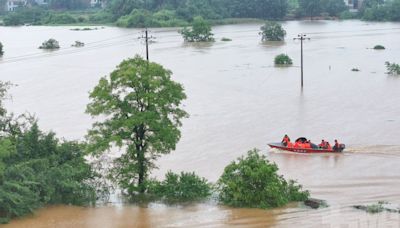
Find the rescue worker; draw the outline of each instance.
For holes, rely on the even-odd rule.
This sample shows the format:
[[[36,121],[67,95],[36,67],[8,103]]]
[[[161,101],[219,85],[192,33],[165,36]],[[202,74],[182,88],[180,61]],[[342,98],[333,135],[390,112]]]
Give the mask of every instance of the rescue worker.
[[[281,142],[284,146],[288,146],[288,145],[290,141],[290,139],[286,133]]]
[[[328,141],[326,141],[325,148],[323,149],[331,150],[332,148]]]
[[[336,138],[334,141],[335,143],[333,147],[334,152],[335,151],[339,151],[340,149],[340,145],[337,140]]]
[[[324,149],[326,145],[326,143],[324,139],[323,138],[321,142],[318,146],[320,147],[318,148]]]

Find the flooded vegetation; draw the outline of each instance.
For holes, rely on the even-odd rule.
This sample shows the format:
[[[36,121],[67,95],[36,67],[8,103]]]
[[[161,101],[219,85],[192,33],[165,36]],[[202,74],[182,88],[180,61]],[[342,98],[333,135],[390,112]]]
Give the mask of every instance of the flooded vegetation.
[[[213,200],[192,204],[167,205],[162,203],[135,205],[123,202],[118,196],[112,197],[109,204],[92,207],[52,206],[41,209],[32,215],[11,221],[6,227],[158,227],[245,226],[292,227],[300,224],[309,227],[369,227],[399,226],[399,214],[386,211],[372,214],[356,209],[353,205],[371,205],[381,201],[400,204],[400,144],[396,141],[400,136],[400,102],[400,77],[388,75],[385,62],[400,63],[400,23],[376,23],[356,21],[294,21],[282,23],[287,35],[284,42],[262,42],[259,34],[262,24],[229,25],[213,27],[215,42],[203,44],[186,44],[176,29],[152,29],[151,34],[158,38],[150,46],[150,59],[173,71],[172,79],[182,84],[187,96],[183,107],[191,117],[183,120],[182,136],[175,151],[161,157],[156,163],[159,168],[150,175],[160,179],[170,170],[174,172],[193,172],[215,183],[230,162],[243,155],[251,148],[260,148],[262,153],[279,167],[278,173],[303,185],[313,197],[324,200],[330,206],[314,210],[298,202],[270,210],[225,207]],[[71,27],[0,27],[5,54],[0,60],[0,79],[19,85],[10,89],[11,98],[5,106],[15,113],[33,112],[39,119],[39,125],[46,130],[52,130],[69,140],[82,140],[94,121],[84,112],[89,101],[88,93],[104,75],[109,75],[121,61],[136,54],[145,56],[145,46],[138,40],[141,30],[107,27],[99,30],[71,31]],[[284,134],[294,137],[306,136],[314,142],[324,139],[331,141],[336,138],[347,145],[344,154],[294,154],[267,148],[266,143],[280,141]],[[300,90],[300,42],[292,40],[300,33],[304,33],[312,40],[304,41],[304,88]],[[56,52],[44,52],[36,46],[50,37],[56,39],[62,47]],[[280,68],[273,65],[275,56],[284,53],[291,57],[293,62],[291,67]],[[69,46],[78,39],[86,45],[78,49]],[[385,51],[376,51],[370,48],[377,44],[384,46]],[[230,37],[230,42],[220,41],[224,37]],[[355,73],[350,70],[356,67],[361,71]]]

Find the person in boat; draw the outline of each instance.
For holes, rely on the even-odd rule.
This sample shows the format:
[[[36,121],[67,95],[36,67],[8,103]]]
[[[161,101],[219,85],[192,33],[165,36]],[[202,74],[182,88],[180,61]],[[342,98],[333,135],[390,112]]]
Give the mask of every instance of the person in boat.
[[[320,147],[318,148],[324,149],[326,145],[326,143],[324,139],[323,138],[321,142],[318,146]]]
[[[334,140],[335,143],[333,147],[334,152],[335,151],[339,151],[340,149],[340,144],[339,144],[337,139]]]
[[[290,139],[286,133],[281,142],[284,146],[288,146],[288,145],[290,141]]]
[[[324,149],[331,150],[332,148],[328,141],[326,141],[326,143]]]

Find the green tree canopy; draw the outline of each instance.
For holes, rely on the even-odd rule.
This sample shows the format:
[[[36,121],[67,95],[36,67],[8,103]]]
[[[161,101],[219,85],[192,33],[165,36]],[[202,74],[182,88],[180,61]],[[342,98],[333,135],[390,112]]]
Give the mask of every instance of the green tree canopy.
[[[211,25],[205,20],[201,17],[196,17],[193,22],[192,24],[192,28],[186,28],[188,27],[183,28],[180,32],[182,35],[185,41],[190,42],[205,42],[214,41],[213,35],[211,32]]]
[[[323,0],[323,10],[329,14],[331,16],[339,16],[339,14],[348,9],[344,1],[342,0]]]
[[[165,69],[159,64],[145,61],[141,57],[137,56],[132,59],[125,60],[108,76],[101,78],[98,84],[90,93],[91,102],[87,106],[87,112],[93,116],[100,116],[102,120],[94,123],[92,128],[88,133],[90,148],[94,153],[103,153],[115,145],[125,150],[114,162],[110,176],[119,184],[121,188],[131,195],[137,192],[144,193],[146,189],[145,182],[151,169],[155,167],[153,161],[162,154],[166,154],[173,150],[180,138],[181,119],[187,116],[186,112],[179,107],[186,96],[181,85],[171,80],[171,71]]]
[[[285,36],[286,36],[286,32],[279,23],[271,21],[267,21],[260,29],[261,29],[260,35],[262,35],[262,40],[265,41],[283,41]]]
[[[259,154],[259,150],[255,149],[249,151],[246,157],[242,157],[225,167],[224,172],[218,181],[218,187],[220,191],[219,196],[222,203],[232,206],[239,207],[272,208],[282,206],[292,201],[302,201],[308,198],[309,194],[308,191],[302,191],[302,186],[291,180],[287,181],[281,176],[277,174],[278,168],[276,164],[268,161],[265,156]]]
[[[302,15],[307,16],[309,16],[311,19],[315,16],[319,16],[323,9],[323,0],[299,0],[299,9]]]
[[[171,203],[176,202],[181,202],[198,200],[203,199],[211,195],[211,186],[206,179],[198,176],[193,172],[192,173],[182,172],[179,175],[170,171],[166,173],[165,178],[162,182],[154,180],[150,182],[148,192],[153,195],[166,201]]]
[[[293,64],[292,60],[288,55],[284,54],[280,54],[275,57],[274,62],[277,65],[291,65]]]
[[[12,114],[8,114],[2,103],[11,84],[0,82],[0,223],[5,223],[10,219],[14,217],[19,217],[31,212],[37,208],[47,204],[76,204],[80,205],[94,203],[97,198],[96,185],[99,176],[85,160],[86,153],[83,144],[71,141],[62,141],[56,138],[54,133],[43,133],[39,128],[35,120],[31,118],[14,117]]]

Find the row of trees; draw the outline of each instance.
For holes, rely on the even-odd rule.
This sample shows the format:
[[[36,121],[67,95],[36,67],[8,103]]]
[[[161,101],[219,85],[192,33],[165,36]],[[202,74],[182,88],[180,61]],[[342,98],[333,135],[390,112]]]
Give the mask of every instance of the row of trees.
[[[211,25],[208,21],[205,20],[201,17],[196,17],[193,22],[190,28],[186,27],[179,31],[186,42],[209,42],[214,41]],[[286,34],[286,32],[280,24],[276,22],[272,21],[267,21],[261,28],[260,34],[262,38],[262,41],[284,41]]]
[[[366,0],[363,5],[359,13],[359,17],[365,20],[376,21],[400,21],[400,0],[382,1],[384,0]]]
[[[8,14],[4,17],[4,25],[35,24],[62,24],[85,23],[116,23],[117,26],[124,27],[160,27],[185,26],[192,22],[198,16],[217,22],[226,18],[255,18],[273,20],[278,20],[309,17],[310,18],[321,17],[361,18],[367,20],[383,20],[400,21],[400,0],[382,1],[384,0],[365,0],[358,14],[349,13],[347,8],[343,0],[182,0],[178,1],[174,0],[109,0],[105,9],[96,12],[88,11],[83,13],[60,12],[59,9],[73,10],[86,8],[88,5],[88,1],[78,0],[51,0],[48,7],[36,6],[26,8],[22,7],[18,7],[16,11]]]
[[[157,0],[151,1],[146,4],[142,1],[138,0],[134,0],[127,2],[123,0],[112,0],[107,7],[106,12],[110,13],[114,19],[119,21],[119,26],[130,27],[143,27],[143,21],[146,20],[146,26],[161,26],[163,21],[170,26],[181,26],[188,22],[191,22],[195,17],[200,16],[206,19],[216,20],[226,18],[254,18],[278,20],[284,19],[288,17],[294,17],[317,16],[326,11],[331,16],[337,16],[347,9],[343,0],[261,0],[184,0],[180,1],[170,0],[165,0],[161,1]],[[139,20],[138,17],[143,17],[143,20]],[[128,21],[132,23],[125,23]]]

